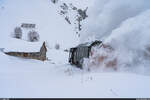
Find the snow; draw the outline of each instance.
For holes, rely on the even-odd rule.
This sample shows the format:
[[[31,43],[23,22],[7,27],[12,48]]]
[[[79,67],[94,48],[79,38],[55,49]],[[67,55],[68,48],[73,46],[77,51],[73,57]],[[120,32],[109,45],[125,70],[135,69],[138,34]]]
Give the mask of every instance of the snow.
[[[47,57],[50,59],[47,61],[42,61],[27,59],[19,58],[6,55],[2,52],[0,52],[0,98],[31,98],[35,97],[42,98],[54,98],[52,97],[60,98],[67,97],[82,98],[89,97],[98,98],[96,97],[105,98],[103,97],[111,98],[115,97],[116,98],[144,98],[150,97],[149,94],[150,86],[149,88],[150,80],[150,76],[143,74],[145,71],[144,67],[138,69],[142,74],[133,73],[133,71],[123,71],[125,70],[117,71],[108,71],[94,70],[90,72],[76,68],[68,63],[68,59],[69,53],[64,51],[64,49],[68,49],[77,45],[81,42],[83,42],[82,39],[78,38],[74,30],[74,26],[68,24],[58,13],[59,8],[58,5],[55,5],[48,0],[2,0],[0,7],[0,21],[1,19],[0,28],[1,26],[0,35],[0,48],[5,48],[4,51],[9,51],[30,52],[39,51],[42,44],[45,40],[48,48]],[[15,27],[21,25],[21,23],[34,23],[37,25],[36,29],[40,36],[40,42],[27,42],[27,33],[25,30],[23,34],[23,39],[17,39],[10,37]],[[95,4],[95,0],[91,1],[87,0],[60,0],[61,2],[72,3],[76,6],[84,9],[88,6],[90,11]],[[119,35],[121,28],[130,22],[131,24],[133,19],[127,21],[120,27],[116,30]],[[83,32],[89,29],[89,33],[92,30],[97,30],[97,28],[87,28],[85,26]],[[55,44],[60,44],[60,49],[58,50],[55,49]],[[101,0],[102,5],[106,3],[104,0]],[[107,41],[110,41],[112,36],[110,35]],[[148,16],[149,11],[143,13]],[[141,19],[140,23],[143,21],[140,16],[137,18]],[[88,20],[83,23],[88,23]],[[112,5],[112,1],[111,3],[108,5]],[[91,15],[89,18],[93,18]],[[87,32],[86,36],[89,34]],[[89,37],[84,37],[87,39]],[[98,24],[99,22],[95,23]],[[110,29],[110,27],[107,28]]]
[[[77,40],[78,40],[76,35],[72,34],[72,27],[65,23],[63,18],[59,16],[55,9],[54,5],[49,1],[47,0],[45,0],[38,2],[35,0],[28,1],[20,0],[12,1],[6,0],[5,3],[5,9],[3,10],[3,14],[1,14],[0,18],[6,20],[1,20],[0,28],[1,27],[7,27],[7,31],[6,28],[4,28],[2,29],[3,35],[2,37],[5,42],[5,45],[9,44],[8,40],[4,38],[6,38],[10,37],[10,36],[13,32],[14,28],[21,25],[21,23],[32,23],[36,24],[37,28],[36,30],[37,30],[40,36],[40,39],[42,42],[45,41],[49,42],[51,46],[53,46],[57,43],[58,43],[64,48],[68,48],[79,42],[74,41]],[[27,35],[27,34],[28,33],[24,32],[23,38],[26,42]],[[71,37],[66,39],[66,37],[64,36]],[[1,45],[4,45],[2,42]],[[39,7],[41,8],[43,9],[39,9]],[[9,22],[8,20],[9,18]],[[27,5],[29,6],[26,6]],[[61,27],[58,27],[59,26]]]
[[[103,73],[90,73],[84,72],[75,68],[72,68],[70,65],[66,64],[58,64],[54,65],[47,61],[48,62],[41,62],[34,60],[25,60],[6,56],[1,53],[0,56],[3,57],[1,65],[0,76],[0,89],[1,87],[0,97],[12,97],[10,98],[17,97],[30,97],[45,97],[55,97],[59,98],[68,97],[94,97],[92,98],[101,97],[127,97],[131,98],[138,97],[149,97],[149,89],[150,80],[149,76],[138,75],[129,73],[118,73],[114,72],[108,73],[107,72]],[[8,63],[5,62],[7,61]]]
[[[124,0],[126,1],[119,0],[115,2],[111,0],[103,0],[97,1],[99,0],[94,0],[94,4],[89,10],[88,14],[90,15],[88,20],[83,24],[84,28],[83,28],[80,41],[89,41],[97,39],[102,40],[104,44],[110,45],[115,50],[113,53],[114,56],[109,55],[109,59],[116,57],[118,62],[118,67],[120,71],[125,71],[143,74],[149,74],[150,69],[149,67],[150,65],[149,60],[150,54],[148,48],[150,47],[149,40],[150,37],[149,32],[150,32],[149,28],[150,24],[148,20],[149,20],[150,12],[150,1],[148,0],[137,1],[133,0]],[[97,52],[106,52],[101,49]]]
[[[115,2],[111,0],[93,0],[94,3],[89,10],[88,14],[90,15],[88,21],[85,22],[84,27],[86,27],[84,31],[83,29],[83,34],[81,36],[83,37],[82,40],[87,40],[88,36],[89,37],[93,36],[98,39],[104,39],[108,37],[112,32],[114,30],[120,27],[121,24],[125,21],[131,18],[133,18],[139,15],[141,15],[141,13],[146,11],[146,10],[150,9],[150,5],[149,0],[145,0],[139,1],[134,0],[130,1],[131,0],[126,0],[124,1],[120,0],[116,2]],[[87,38],[83,38],[86,37],[87,37]]]

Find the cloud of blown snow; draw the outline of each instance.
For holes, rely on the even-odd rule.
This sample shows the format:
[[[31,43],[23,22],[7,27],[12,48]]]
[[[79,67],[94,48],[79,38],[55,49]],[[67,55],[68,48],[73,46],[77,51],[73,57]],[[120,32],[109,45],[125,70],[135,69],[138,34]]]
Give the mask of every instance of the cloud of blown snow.
[[[121,69],[125,68],[126,70],[127,66],[130,70],[133,69],[133,71],[139,72],[144,71],[141,73],[143,73],[149,69],[150,61],[150,33],[150,1],[148,0],[116,0],[118,1],[110,0],[95,0],[95,6],[94,4],[92,8],[90,8],[88,13],[89,15],[88,21],[84,23],[84,30],[82,31],[81,38],[81,42],[86,41],[90,37],[94,37],[94,39],[100,39],[104,41],[104,43],[110,44],[115,50],[115,53],[118,58],[118,65]],[[131,67],[131,66],[135,66],[135,67]]]
[[[84,38],[90,36],[88,37],[94,36],[99,39],[108,37],[114,29],[118,28],[124,21],[128,19],[136,16],[148,9],[150,8],[150,1],[148,0],[116,0],[118,1],[110,0],[94,0],[94,5],[88,9],[88,16],[89,14],[88,22],[85,22],[83,26],[84,26],[84,29],[81,36],[82,40],[84,40]]]
[[[150,15],[150,10],[148,10],[144,12],[135,17],[129,19],[123,22],[121,26],[114,30],[112,32],[105,40],[104,42],[109,44],[114,48],[116,49],[116,52],[118,52],[118,57],[120,65],[121,66],[124,64],[132,66],[135,66],[140,68],[144,68],[143,71],[145,68],[145,72],[146,70],[148,71],[150,63],[150,33],[149,35],[150,29],[150,21],[149,23]]]

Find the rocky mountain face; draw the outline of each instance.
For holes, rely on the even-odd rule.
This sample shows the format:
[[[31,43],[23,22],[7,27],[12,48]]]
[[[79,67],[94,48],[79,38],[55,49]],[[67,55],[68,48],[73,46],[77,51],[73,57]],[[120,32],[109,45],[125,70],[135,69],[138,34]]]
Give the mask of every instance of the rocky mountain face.
[[[59,0],[52,0],[50,1],[56,5],[58,5],[60,9],[58,11],[59,14],[65,19],[67,23],[74,26],[74,29],[76,33],[78,36],[79,38],[80,36],[80,32],[82,29],[82,21],[86,19],[88,17],[87,13],[88,7],[87,7],[84,9],[79,8],[75,6],[71,3],[66,3]]]

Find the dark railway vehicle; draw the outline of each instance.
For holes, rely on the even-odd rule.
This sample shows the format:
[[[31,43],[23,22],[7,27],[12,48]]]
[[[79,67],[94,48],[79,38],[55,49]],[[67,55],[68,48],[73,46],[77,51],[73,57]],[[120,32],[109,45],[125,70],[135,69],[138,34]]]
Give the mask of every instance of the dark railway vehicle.
[[[96,41],[90,43],[86,43],[78,45],[77,47],[71,48],[70,47],[69,58],[69,63],[72,65],[78,66],[77,67],[82,69],[83,62],[84,58],[89,58],[91,50],[91,48],[97,45],[103,44],[102,43],[102,41],[100,41],[96,40]]]

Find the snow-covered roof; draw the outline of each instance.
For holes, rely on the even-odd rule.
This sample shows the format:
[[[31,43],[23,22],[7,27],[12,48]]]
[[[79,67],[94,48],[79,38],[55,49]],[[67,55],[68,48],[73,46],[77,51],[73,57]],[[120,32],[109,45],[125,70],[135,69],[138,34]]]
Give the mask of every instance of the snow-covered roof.
[[[96,40],[91,42],[86,42],[78,45],[77,47],[87,46],[91,46],[92,44],[98,42],[96,43],[100,43],[102,41]]]
[[[4,51],[7,52],[13,51],[14,52],[36,52],[40,51],[41,45],[42,47],[43,42],[30,42],[18,39],[11,39],[10,44],[6,44],[4,48]]]
[[[90,46],[92,44],[88,42],[85,43],[80,44],[77,46]]]

